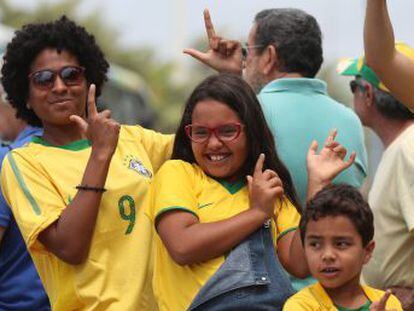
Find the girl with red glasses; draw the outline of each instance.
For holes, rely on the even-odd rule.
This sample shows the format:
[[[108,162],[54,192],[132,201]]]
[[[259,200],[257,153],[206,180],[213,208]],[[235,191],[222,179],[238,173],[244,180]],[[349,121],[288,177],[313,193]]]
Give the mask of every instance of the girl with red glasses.
[[[157,231],[155,256],[154,289],[160,310],[280,310],[293,291],[282,267],[297,277],[305,277],[309,273],[297,228],[300,218],[300,208],[289,172],[278,157],[271,132],[267,126],[259,103],[253,91],[240,77],[225,74],[209,77],[197,86],[187,101],[181,122],[176,133],[172,159],[163,165],[155,178],[149,193],[146,212],[153,222]],[[308,158],[309,175],[312,180],[310,184],[310,195],[329,182],[339,172],[352,164],[354,155],[347,162],[343,161],[346,151],[335,141],[332,133],[321,152],[317,154],[315,144],[311,147]]]

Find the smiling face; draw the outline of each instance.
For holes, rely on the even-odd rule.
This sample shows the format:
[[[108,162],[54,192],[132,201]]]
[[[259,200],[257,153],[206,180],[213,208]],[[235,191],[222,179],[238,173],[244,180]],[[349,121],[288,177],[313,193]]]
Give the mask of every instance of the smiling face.
[[[311,273],[322,285],[327,291],[359,286],[360,273],[363,265],[369,261],[374,247],[374,242],[372,241],[363,247],[361,238],[354,225],[348,217],[340,215],[341,216],[328,216],[321,218],[316,221],[310,220],[307,225],[304,243],[306,256]]]
[[[50,89],[44,89],[37,87],[29,78],[29,93],[27,101],[28,106],[32,109],[41,120],[44,127],[46,128],[50,125],[56,126],[72,124],[68,117],[74,114],[84,116],[87,96],[87,86],[86,79],[82,79],[80,84],[67,86],[58,75]],[[57,72],[67,66],[79,66],[77,58],[70,53],[64,50],[59,53],[56,49],[48,48],[41,51],[34,60],[30,68],[30,74],[42,70],[48,69]]]
[[[233,180],[240,177],[240,172],[246,160],[248,151],[247,148],[247,140],[243,129],[238,137],[230,141],[222,141],[213,133],[204,143],[191,142],[192,152],[197,163],[205,173],[213,177],[223,179]],[[210,128],[216,128],[225,124],[234,123],[242,123],[235,111],[225,104],[215,100],[207,99],[197,103],[192,114],[192,123]]]

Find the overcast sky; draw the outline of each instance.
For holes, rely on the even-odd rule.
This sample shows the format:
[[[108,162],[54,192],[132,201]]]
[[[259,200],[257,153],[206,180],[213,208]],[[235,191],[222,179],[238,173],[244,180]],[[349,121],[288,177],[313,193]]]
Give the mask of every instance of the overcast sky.
[[[327,59],[349,56],[357,56],[362,50],[362,34],[365,0],[144,0],[83,0],[82,11],[99,10],[107,21],[121,33],[122,42],[127,45],[145,45],[155,47],[162,57],[179,59],[185,57],[181,53],[182,48],[188,47],[193,40],[204,33],[204,26],[202,18],[202,12],[204,8],[209,8],[217,30],[229,37],[245,41],[253,20],[255,13],[265,8],[284,7],[293,7],[303,9],[316,17],[320,24],[324,35],[324,45],[325,55]],[[397,38],[414,46],[414,24],[411,19],[414,11],[414,0],[389,0],[389,6]],[[39,1],[31,0],[12,0],[15,4],[29,8],[33,7]]]

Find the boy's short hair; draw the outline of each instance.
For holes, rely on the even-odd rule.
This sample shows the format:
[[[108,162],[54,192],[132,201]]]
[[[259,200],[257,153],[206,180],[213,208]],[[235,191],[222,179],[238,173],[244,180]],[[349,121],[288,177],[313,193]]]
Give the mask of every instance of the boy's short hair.
[[[345,216],[353,223],[362,240],[363,248],[373,239],[374,231],[373,214],[369,205],[364,199],[359,191],[354,187],[343,184],[338,185],[330,185],[324,188],[313,197],[310,202],[308,202],[307,207],[303,213],[300,223],[300,229],[302,242],[304,242],[308,222],[312,220],[316,221],[322,218],[330,216]]]

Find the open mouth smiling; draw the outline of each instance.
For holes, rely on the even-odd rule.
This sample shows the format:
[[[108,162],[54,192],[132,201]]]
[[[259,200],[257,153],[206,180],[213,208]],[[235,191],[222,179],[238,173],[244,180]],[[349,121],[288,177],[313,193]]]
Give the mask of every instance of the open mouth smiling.
[[[209,161],[214,162],[218,162],[226,160],[231,154],[230,153],[226,153],[224,154],[207,154],[206,157]]]

